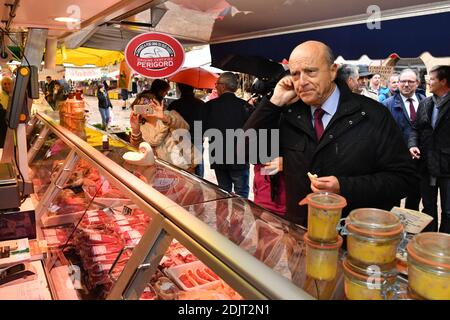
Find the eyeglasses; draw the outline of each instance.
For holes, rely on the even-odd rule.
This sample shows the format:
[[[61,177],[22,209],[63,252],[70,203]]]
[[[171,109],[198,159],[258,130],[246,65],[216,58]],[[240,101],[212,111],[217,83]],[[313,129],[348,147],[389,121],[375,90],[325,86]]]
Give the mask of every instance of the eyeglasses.
[[[400,80],[399,83],[404,84],[408,83],[409,84],[414,84],[418,81],[404,80]]]

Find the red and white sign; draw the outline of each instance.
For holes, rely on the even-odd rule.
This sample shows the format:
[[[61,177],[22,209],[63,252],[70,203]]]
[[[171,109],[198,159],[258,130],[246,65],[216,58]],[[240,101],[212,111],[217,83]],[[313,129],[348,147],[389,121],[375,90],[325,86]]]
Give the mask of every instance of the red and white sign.
[[[152,32],[136,36],[129,42],[125,50],[125,58],[127,63],[134,71],[143,76],[151,78],[166,78],[176,73],[183,65],[185,57],[185,53],[183,48],[179,41],[172,37],[161,33]]]

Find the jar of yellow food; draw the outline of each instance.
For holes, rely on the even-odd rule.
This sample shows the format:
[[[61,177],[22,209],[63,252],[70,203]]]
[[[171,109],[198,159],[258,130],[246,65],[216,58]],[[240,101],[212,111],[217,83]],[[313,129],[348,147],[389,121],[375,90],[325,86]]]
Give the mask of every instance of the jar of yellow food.
[[[310,194],[300,202],[300,205],[308,204],[308,233],[311,240],[319,242],[336,242],[338,233],[336,229],[341,217],[342,209],[347,205],[345,198],[337,194],[326,192],[319,192]]]
[[[309,238],[309,233],[305,233],[304,238],[306,245],[306,273],[308,276],[317,280],[330,281],[336,277],[339,253],[339,248],[341,247],[343,240],[341,236],[337,236],[337,240],[333,243],[324,243],[316,242]]]
[[[363,268],[373,265],[377,265],[383,270],[391,269],[395,264],[396,253],[403,234],[403,226],[399,218],[393,213],[384,210],[364,208],[353,210],[346,219],[346,227],[348,231],[347,244],[348,255],[353,264],[357,265]]]
[[[432,300],[450,300],[450,234],[428,232],[416,235],[410,242],[407,247],[408,257],[408,286],[411,291],[422,298]]]
[[[385,289],[389,285],[395,283],[395,276],[393,275],[388,276],[384,274],[375,274],[368,269],[363,269],[352,264],[350,260],[346,259],[343,261],[344,277],[344,289],[347,300],[382,300],[386,298],[383,295],[383,285]],[[391,294],[387,294],[388,300]]]

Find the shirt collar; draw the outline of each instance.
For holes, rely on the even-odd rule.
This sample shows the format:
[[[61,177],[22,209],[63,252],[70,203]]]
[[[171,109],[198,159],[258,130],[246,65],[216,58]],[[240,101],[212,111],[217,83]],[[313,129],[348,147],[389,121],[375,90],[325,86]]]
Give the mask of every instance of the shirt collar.
[[[327,114],[333,116],[336,112],[338,106],[340,95],[340,91],[337,85],[336,85],[334,90],[333,92],[323,104],[321,107],[325,112]],[[317,106],[311,106],[311,111],[312,115],[314,115],[314,111],[319,107]]]
[[[418,102],[417,98],[415,93],[409,98],[406,97],[400,93],[400,97],[401,96],[404,103],[406,104],[406,103],[408,99],[412,99],[414,102]]]

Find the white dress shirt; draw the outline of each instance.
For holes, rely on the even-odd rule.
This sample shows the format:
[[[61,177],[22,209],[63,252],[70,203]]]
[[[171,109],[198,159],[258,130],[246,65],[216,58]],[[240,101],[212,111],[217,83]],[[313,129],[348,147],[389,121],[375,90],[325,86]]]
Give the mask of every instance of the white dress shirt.
[[[408,98],[400,94],[400,95],[402,99],[406,110],[408,115],[409,119],[411,119],[410,110],[410,103],[408,100],[408,99],[412,99],[413,101],[413,105],[416,112],[417,114],[417,111],[419,103],[418,99],[416,95],[417,94],[412,94],[414,95],[410,97],[412,98]]]

